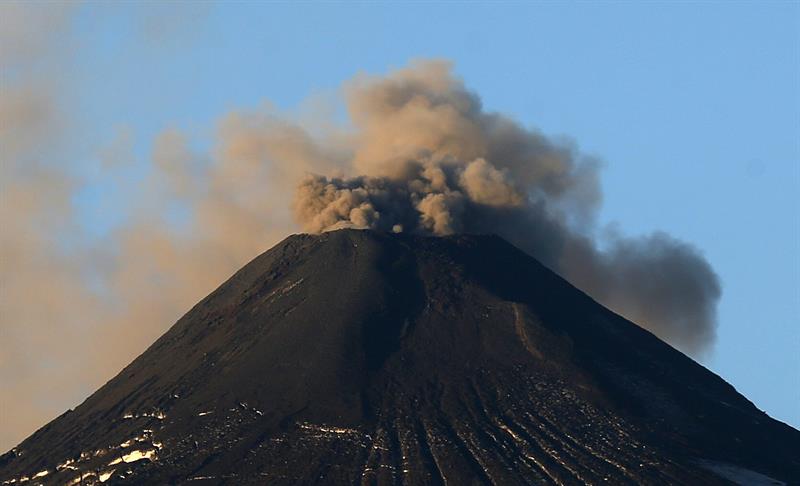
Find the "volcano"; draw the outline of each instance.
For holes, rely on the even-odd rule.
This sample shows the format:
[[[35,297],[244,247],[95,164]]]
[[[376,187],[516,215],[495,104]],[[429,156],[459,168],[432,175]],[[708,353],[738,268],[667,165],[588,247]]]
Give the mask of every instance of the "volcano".
[[[0,458],[1,484],[354,484],[371,485],[570,484],[798,484],[800,480],[800,432],[767,416],[725,381],[638,326],[609,311],[526,254],[496,236],[427,237],[356,230],[342,230],[320,234],[292,236],[253,260],[197,305],[139,357],[74,410],[64,413]]]

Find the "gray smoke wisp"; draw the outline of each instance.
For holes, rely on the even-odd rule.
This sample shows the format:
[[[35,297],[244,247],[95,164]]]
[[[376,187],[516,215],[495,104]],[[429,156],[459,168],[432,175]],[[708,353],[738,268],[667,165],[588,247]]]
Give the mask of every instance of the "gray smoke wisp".
[[[697,356],[707,350],[715,337],[715,307],[720,295],[720,284],[710,265],[695,248],[660,232],[640,238],[628,238],[617,235],[597,238],[596,214],[600,204],[599,163],[565,144],[559,144],[503,115],[483,111],[480,99],[453,76],[446,62],[422,62],[380,78],[361,77],[347,88],[348,107],[355,129],[350,139],[352,156],[339,170],[351,176],[307,175],[298,186],[293,206],[296,219],[307,232],[318,232],[347,227],[435,235],[462,233],[496,233],[531,254],[605,305],[686,351]]]
[[[299,114],[285,114],[267,106],[221,114],[207,150],[194,150],[192,133],[170,126],[150,141],[123,127],[117,140],[97,140],[97,146],[83,146],[97,134],[80,114],[91,93],[81,92],[80,55],[75,6],[43,9],[29,3],[0,3],[0,42],[0,65],[8,75],[0,92],[0,295],[0,399],[5,415],[16,419],[0,428],[0,453],[113,377],[195,303],[248,261],[299,228],[313,233],[348,226],[441,235],[459,232],[497,233],[524,249],[606,305],[695,356],[708,349],[714,334],[714,312],[720,289],[713,271],[696,250],[661,233],[641,238],[603,237],[595,216],[601,200],[597,162],[501,115],[484,112],[478,97],[466,89],[444,62],[420,62],[383,77],[360,76],[345,86],[345,97],[351,123],[342,125],[312,99]],[[74,204],[88,188],[103,189],[96,205],[115,216],[113,226],[98,236],[89,230],[96,218]],[[135,43],[161,46],[167,31],[147,28]],[[149,156],[134,153],[134,143],[151,147]]]

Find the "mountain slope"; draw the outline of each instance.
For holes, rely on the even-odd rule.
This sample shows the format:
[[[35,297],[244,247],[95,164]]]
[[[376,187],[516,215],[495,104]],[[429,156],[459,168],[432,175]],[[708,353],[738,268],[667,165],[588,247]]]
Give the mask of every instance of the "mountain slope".
[[[756,484],[797,483],[800,479],[800,432],[768,417],[721,379],[639,327],[610,312],[527,255],[495,236],[421,237],[349,230],[322,234],[292,236],[251,262],[184,316],[149,349],[73,411],[63,414],[0,459],[0,481],[52,484],[249,484],[570,484],[611,482],[615,484]]]

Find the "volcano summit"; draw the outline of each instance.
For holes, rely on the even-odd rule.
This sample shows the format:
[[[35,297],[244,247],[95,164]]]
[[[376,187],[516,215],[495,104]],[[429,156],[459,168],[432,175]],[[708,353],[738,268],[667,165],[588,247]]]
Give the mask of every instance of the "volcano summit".
[[[503,484],[797,484],[800,480],[800,432],[767,416],[723,380],[636,325],[606,309],[523,252],[495,236],[428,237],[344,229],[317,235],[293,235],[252,261],[192,309],[146,351],[76,409],[66,412],[0,458],[1,484]]]

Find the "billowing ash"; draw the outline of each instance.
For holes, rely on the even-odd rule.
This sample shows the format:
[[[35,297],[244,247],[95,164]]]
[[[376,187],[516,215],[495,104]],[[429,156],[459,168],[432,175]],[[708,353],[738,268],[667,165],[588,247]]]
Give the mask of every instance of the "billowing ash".
[[[692,247],[660,234],[634,239],[610,236],[595,223],[600,197],[597,163],[564,143],[557,143],[500,115],[483,112],[479,99],[452,76],[447,63],[419,63],[381,78],[360,77],[346,86],[350,125],[330,120],[312,98],[299,114],[277,112],[268,106],[238,110],[221,116],[208,151],[192,149],[191,137],[178,127],[167,128],[154,139],[152,157],[144,161],[134,151],[135,136],[124,129],[96,160],[70,142],[86,138],[71,101],[81,99],[59,69],[39,70],[43,62],[10,63],[15,74],[0,95],[0,149],[4,158],[0,168],[0,276],[0,354],[8,365],[0,367],[0,398],[17,421],[0,430],[0,449],[11,447],[48,418],[74,404],[73,390],[93,389],[108,380],[107,372],[124,366],[187,309],[253,257],[297,229],[288,212],[293,193],[295,218],[305,230],[314,232],[345,226],[434,234],[495,232],[521,247],[610,308],[648,328],[680,349],[699,357],[712,341],[719,284],[708,264]],[[49,9],[41,19],[26,10],[1,12],[44,37],[41,46],[53,60],[69,45],[52,25],[68,21],[77,9]],[[109,212],[123,217],[109,233],[96,238],[86,228],[84,211],[73,210],[92,186],[113,195]],[[146,169],[145,180],[130,176]]]
[[[607,306],[693,355],[701,354],[712,343],[715,332],[715,309],[721,287],[711,267],[696,249],[661,232],[635,239],[606,233],[602,239],[597,237],[596,213],[601,201],[597,162],[564,143],[557,143],[503,115],[483,111],[480,99],[452,75],[446,62],[418,63],[383,78],[360,78],[348,88],[348,106],[355,130],[346,140],[351,154],[340,176],[309,175],[299,184],[294,201],[295,217],[306,231],[317,232],[346,227],[438,235],[458,233],[496,233],[525,250]]]

